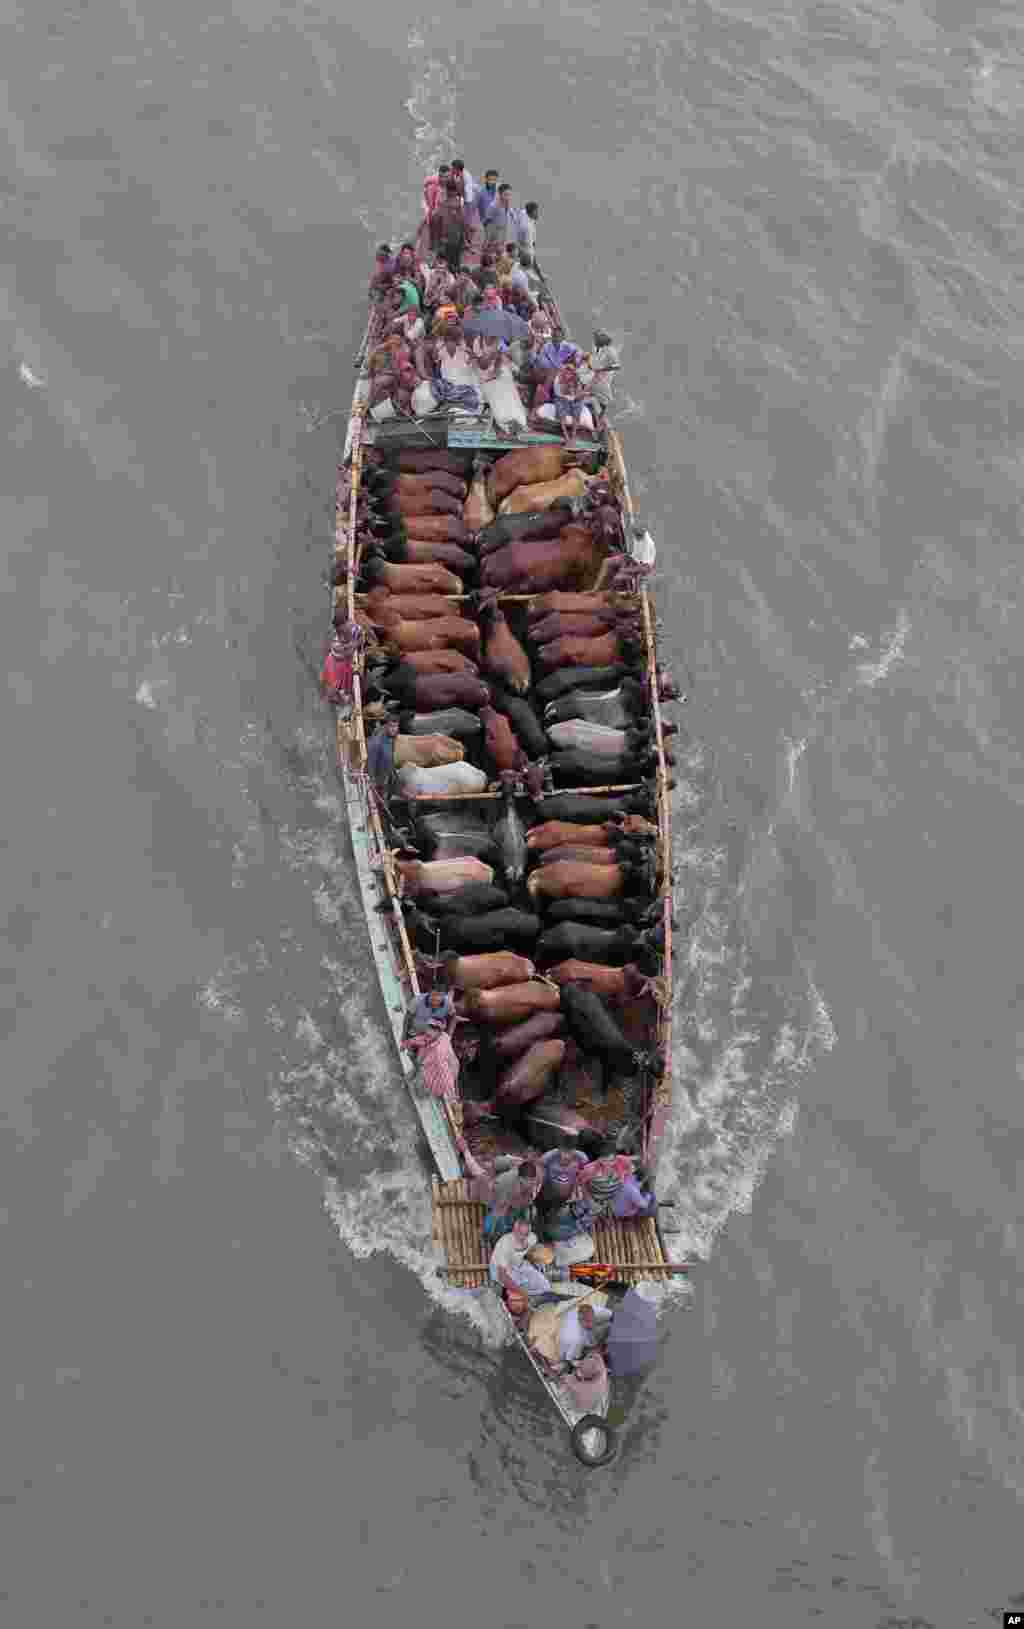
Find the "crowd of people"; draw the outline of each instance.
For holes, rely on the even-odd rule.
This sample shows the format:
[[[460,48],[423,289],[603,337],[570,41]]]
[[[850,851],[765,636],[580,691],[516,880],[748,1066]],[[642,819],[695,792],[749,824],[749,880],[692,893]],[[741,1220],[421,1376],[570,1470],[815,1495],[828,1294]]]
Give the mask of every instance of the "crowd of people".
[[[379,245],[369,293],[375,308],[370,337],[368,416],[377,423],[395,417],[421,418],[440,411],[477,418],[489,415],[497,432],[513,436],[529,429],[559,433],[570,443],[578,434],[599,435],[613,397],[613,380],[621,359],[609,333],[597,327],[589,352],[565,339],[557,307],[535,262],[539,204],[516,205],[511,188],[492,168],[478,184],[459,158],[427,177],[423,187],[423,217],[416,235],[394,251],[389,243]]]

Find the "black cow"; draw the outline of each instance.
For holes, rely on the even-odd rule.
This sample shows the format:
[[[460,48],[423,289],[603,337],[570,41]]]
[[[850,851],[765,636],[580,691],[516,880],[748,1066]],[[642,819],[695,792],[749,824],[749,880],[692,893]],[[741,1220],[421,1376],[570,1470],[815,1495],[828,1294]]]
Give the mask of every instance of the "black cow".
[[[635,922],[640,914],[642,908],[634,902],[626,899],[604,900],[591,900],[566,898],[549,902],[545,915],[546,921],[552,925],[561,922],[584,922],[603,927],[613,927]]]
[[[481,914],[499,910],[509,905],[509,894],[504,890],[487,883],[472,883],[448,893],[439,895],[425,893],[420,900],[423,910],[432,915],[448,917]]]
[[[581,1049],[601,1055],[611,1067],[626,1068],[635,1066],[643,1061],[619,1027],[602,998],[584,984],[571,982],[561,986],[561,1010],[565,1016],[569,1030]]]
[[[539,702],[546,705],[567,692],[579,689],[611,689],[620,683],[627,675],[629,670],[622,664],[595,667],[577,666],[558,669],[544,677],[534,688],[534,693]]]
[[[403,902],[407,926],[418,948],[429,954],[438,942],[441,950],[453,950],[462,953],[481,953],[504,949],[530,949],[540,933],[542,924],[538,917],[512,907],[507,907],[478,914],[448,915],[435,922],[412,904]]]
[[[400,733],[414,735],[445,734],[460,740],[471,740],[483,733],[480,719],[464,708],[450,707],[439,711],[419,713],[406,711],[399,714]]]
[[[614,819],[617,814],[635,813],[650,817],[655,809],[656,792],[653,783],[648,783],[644,788],[630,793],[608,796],[566,793],[551,795],[535,801],[539,821],[560,820],[591,824]]]
[[[572,517],[573,499],[558,499],[548,510],[537,512],[527,512],[514,515],[500,515],[480,533],[478,549],[481,559],[514,539],[541,540],[555,538]]]
[[[576,688],[568,691],[545,706],[544,717],[546,725],[577,719],[582,719],[614,728],[629,728],[644,714],[646,704],[643,688],[634,681],[626,679],[618,686],[602,690],[590,691]]]
[[[632,927],[608,928],[576,920],[560,922],[544,931],[537,940],[534,955],[538,963],[551,964],[570,959],[577,959],[609,966],[623,966],[634,957],[645,942],[642,936]]]
[[[536,713],[528,701],[490,680],[493,707],[507,716],[516,736],[528,757],[535,759],[543,756],[550,750],[546,734]]]
[[[572,785],[592,783],[597,784],[613,784],[640,780],[649,772],[655,760],[653,749],[647,748],[618,757],[609,757],[582,749],[567,749],[548,754],[548,764],[554,781]]]

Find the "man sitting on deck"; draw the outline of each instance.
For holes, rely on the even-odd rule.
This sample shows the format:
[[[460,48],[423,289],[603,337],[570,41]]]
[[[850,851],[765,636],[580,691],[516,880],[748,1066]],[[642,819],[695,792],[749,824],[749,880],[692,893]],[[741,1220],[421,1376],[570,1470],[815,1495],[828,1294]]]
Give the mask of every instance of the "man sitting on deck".
[[[538,1242],[526,1219],[519,1218],[513,1223],[512,1230],[501,1237],[491,1252],[489,1272],[492,1281],[506,1288],[513,1285],[525,1291],[532,1298],[551,1294],[551,1287],[546,1275],[526,1259],[527,1254]]]
[[[407,1015],[407,1038],[429,1033],[433,1029],[446,1029],[454,1014],[453,998],[450,992],[439,989],[433,989],[417,995]]]
[[[563,1363],[570,1364],[576,1362],[586,1350],[599,1346],[606,1336],[611,1320],[612,1313],[604,1308],[596,1309],[590,1302],[575,1306],[570,1306],[561,1321],[559,1336],[559,1351]]]
[[[607,1369],[600,1351],[592,1350],[584,1355],[578,1364],[559,1377],[561,1385],[579,1411],[584,1414],[598,1412],[605,1401],[609,1382]]]

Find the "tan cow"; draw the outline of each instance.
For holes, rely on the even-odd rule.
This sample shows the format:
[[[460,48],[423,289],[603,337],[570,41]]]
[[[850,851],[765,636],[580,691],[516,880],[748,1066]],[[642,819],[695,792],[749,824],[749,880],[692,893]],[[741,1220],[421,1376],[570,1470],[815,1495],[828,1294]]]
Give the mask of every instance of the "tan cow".
[[[512,493],[501,502],[498,513],[505,514],[532,513],[548,509],[561,498],[570,497],[580,498],[584,495],[588,487],[596,477],[589,477],[576,468],[568,471],[558,479],[534,484],[517,486]]]
[[[399,735],[394,739],[394,765],[396,769],[410,765],[421,767],[444,766],[464,759],[464,747],[457,739],[441,734],[415,735]]]

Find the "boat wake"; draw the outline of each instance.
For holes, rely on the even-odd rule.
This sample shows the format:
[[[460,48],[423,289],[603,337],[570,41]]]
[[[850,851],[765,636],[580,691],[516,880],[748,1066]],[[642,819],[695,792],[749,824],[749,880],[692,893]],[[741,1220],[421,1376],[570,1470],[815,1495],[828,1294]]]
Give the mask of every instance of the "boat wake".
[[[774,883],[762,868],[755,877],[744,851],[748,834],[737,833],[735,842],[707,845],[703,838],[718,797],[704,744],[694,741],[677,769],[674,855],[677,927],[674,937],[674,1107],[662,1146],[658,1185],[661,1196],[672,1200],[679,1232],[667,1240],[673,1259],[707,1259],[718,1234],[734,1212],[747,1212],[777,1143],[791,1133],[797,1114],[799,1080],[836,1042],[828,1006],[786,931],[770,924],[768,940],[760,939],[764,902]],[[686,1284],[667,1293],[689,1293]]]

